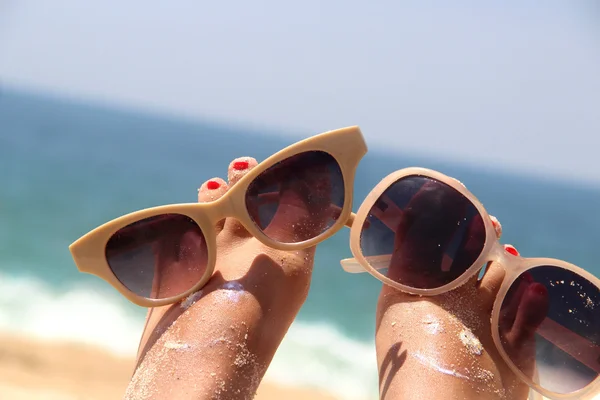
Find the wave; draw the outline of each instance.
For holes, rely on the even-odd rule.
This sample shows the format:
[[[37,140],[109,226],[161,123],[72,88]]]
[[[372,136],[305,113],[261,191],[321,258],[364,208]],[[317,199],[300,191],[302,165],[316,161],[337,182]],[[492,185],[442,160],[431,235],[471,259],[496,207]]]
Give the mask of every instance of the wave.
[[[144,314],[114,293],[91,286],[82,284],[63,290],[59,290],[34,277],[16,277],[0,273],[0,329],[42,339],[78,342],[102,347],[115,354],[123,356],[135,356],[144,321]],[[327,323],[311,323],[298,320],[293,323],[275,356],[265,376],[266,380],[288,386],[317,388],[345,399],[360,399],[377,398],[377,374],[374,344],[350,339],[334,326]]]
[[[135,356],[144,321],[143,314],[137,315],[127,309],[117,296],[90,286],[75,287],[64,291],[55,289],[38,279],[27,277],[13,277],[2,273],[0,277],[0,329],[43,339],[63,340],[72,341],[99,346],[119,355]]]
[[[277,352],[264,379],[271,379],[281,384],[296,386],[317,388],[335,395],[340,398],[362,400],[378,398],[378,377],[374,342],[370,343],[362,342],[350,339],[333,326],[325,323],[308,323],[296,320],[292,325]]]

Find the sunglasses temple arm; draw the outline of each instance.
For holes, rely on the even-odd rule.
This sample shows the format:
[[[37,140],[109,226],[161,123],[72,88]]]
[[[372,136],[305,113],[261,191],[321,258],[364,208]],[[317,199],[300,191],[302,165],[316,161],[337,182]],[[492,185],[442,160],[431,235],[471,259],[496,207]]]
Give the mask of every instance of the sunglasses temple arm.
[[[366,257],[367,261],[372,268],[379,270],[388,268],[391,257],[391,255],[380,255],[378,256],[372,256]],[[339,261],[344,271],[350,273],[361,273],[366,272],[365,268],[354,258],[349,258]]]
[[[345,223],[345,226],[349,228],[351,228],[353,224],[356,217],[356,214],[352,212],[351,212],[348,218]]]

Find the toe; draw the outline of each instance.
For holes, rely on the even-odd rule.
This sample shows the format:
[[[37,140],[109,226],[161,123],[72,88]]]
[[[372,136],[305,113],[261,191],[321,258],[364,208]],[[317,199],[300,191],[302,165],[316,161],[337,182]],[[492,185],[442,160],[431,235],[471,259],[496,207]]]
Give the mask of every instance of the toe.
[[[239,157],[234,160],[229,164],[228,171],[228,180],[230,186],[235,184],[253,168],[258,164],[255,158],[249,157]]]
[[[484,274],[479,283],[479,291],[484,305],[487,309],[491,310],[505,275],[505,271],[503,267],[497,263],[493,262],[487,265]],[[502,234],[502,226],[496,217],[490,215],[498,240]],[[513,246],[505,245],[504,249],[512,254],[519,254]]]
[[[491,310],[505,275],[504,269],[499,263],[492,262],[487,265],[484,275],[479,283],[479,293],[484,306],[487,310]]]
[[[216,200],[220,198],[227,192],[228,188],[228,184],[221,178],[215,177],[204,182],[198,190],[198,202],[202,203],[211,202]],[[225,220],[217,222],[215,226],[216,233],[218,234],[223,228]]]
[[[498,219],[494,216],[490,215],[490,218],[492,222],[492,224],[494,228],[498,239],[500,239],[502,235],[502,227]]]
[[[228,185],[223,179],[215,177],[204,182],[198,190],[198,202],[202,202],[201,203],[214,201],[221,197],[226,193],[228,189]]]
[[[249,157],[240,157],[235,159],[229,164],[228,171],[229,188],[234,185],[251,170],[258,165],[256,159]],[[249,232],[246,229],[236,218],[228,218],[225,222],[224,229],[232,234],[245,237],[250,236]]]

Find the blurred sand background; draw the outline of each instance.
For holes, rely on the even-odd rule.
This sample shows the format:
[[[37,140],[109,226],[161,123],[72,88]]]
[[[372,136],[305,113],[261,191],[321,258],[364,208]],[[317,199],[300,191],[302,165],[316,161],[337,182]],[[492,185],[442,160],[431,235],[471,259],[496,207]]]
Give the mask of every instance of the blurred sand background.
[[[131,374],[134,362],[133,358],[120,358],[102,349],[93,346],[73,343],[44,341],[14,335],[0,334],[0,399],[21,400],[101,400],[122,399]],[[285,387],[267,382],[263,382],[255,399],[262,400],[280,399],[293,400],[307,399],[324,400],[335,400],[335,398],[315,390]]]

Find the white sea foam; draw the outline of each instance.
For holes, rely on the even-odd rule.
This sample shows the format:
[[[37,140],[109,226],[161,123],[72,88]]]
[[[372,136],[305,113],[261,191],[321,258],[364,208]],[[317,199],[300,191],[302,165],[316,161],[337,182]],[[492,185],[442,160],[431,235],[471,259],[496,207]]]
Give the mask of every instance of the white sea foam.
[[[21,277],[16,278],[4,274],[0,276],[0,329],[46,339],[69,340],[98,345],[120,355],[135,355],[143,325],[143,313],[133,313],[126,309],[123,302],[114,294],[91,287],[78,287],[63,291],[54,290],[39,280]]]
[[[344,399],[355,400],[378,399],[378,376],[374,343],[367,343],[349,339],[332,326],[324,323],[320,324],[306,323],[302,321],[296,321],[289,330],[273,360],[264,379],[271,379],[279,383],[297,386],[320,388]]]
[[[75,341],[100,346],[116,354],[133,356],[137,350],[138,342],[144,325],[144,311],[131,306],[117,294],[109,289],[103,290],[89,286],[79,285],[65,291],[56,290],[40,280],[0,274],[0,329],[45,339]],[[377,372],[374,345],[350,339],[334,327],[324,323],[319,324],[296,321],[290,329],[274,358],[265,379],[285,385],[318,388],[345,399],[367,400],[377,398]]]

